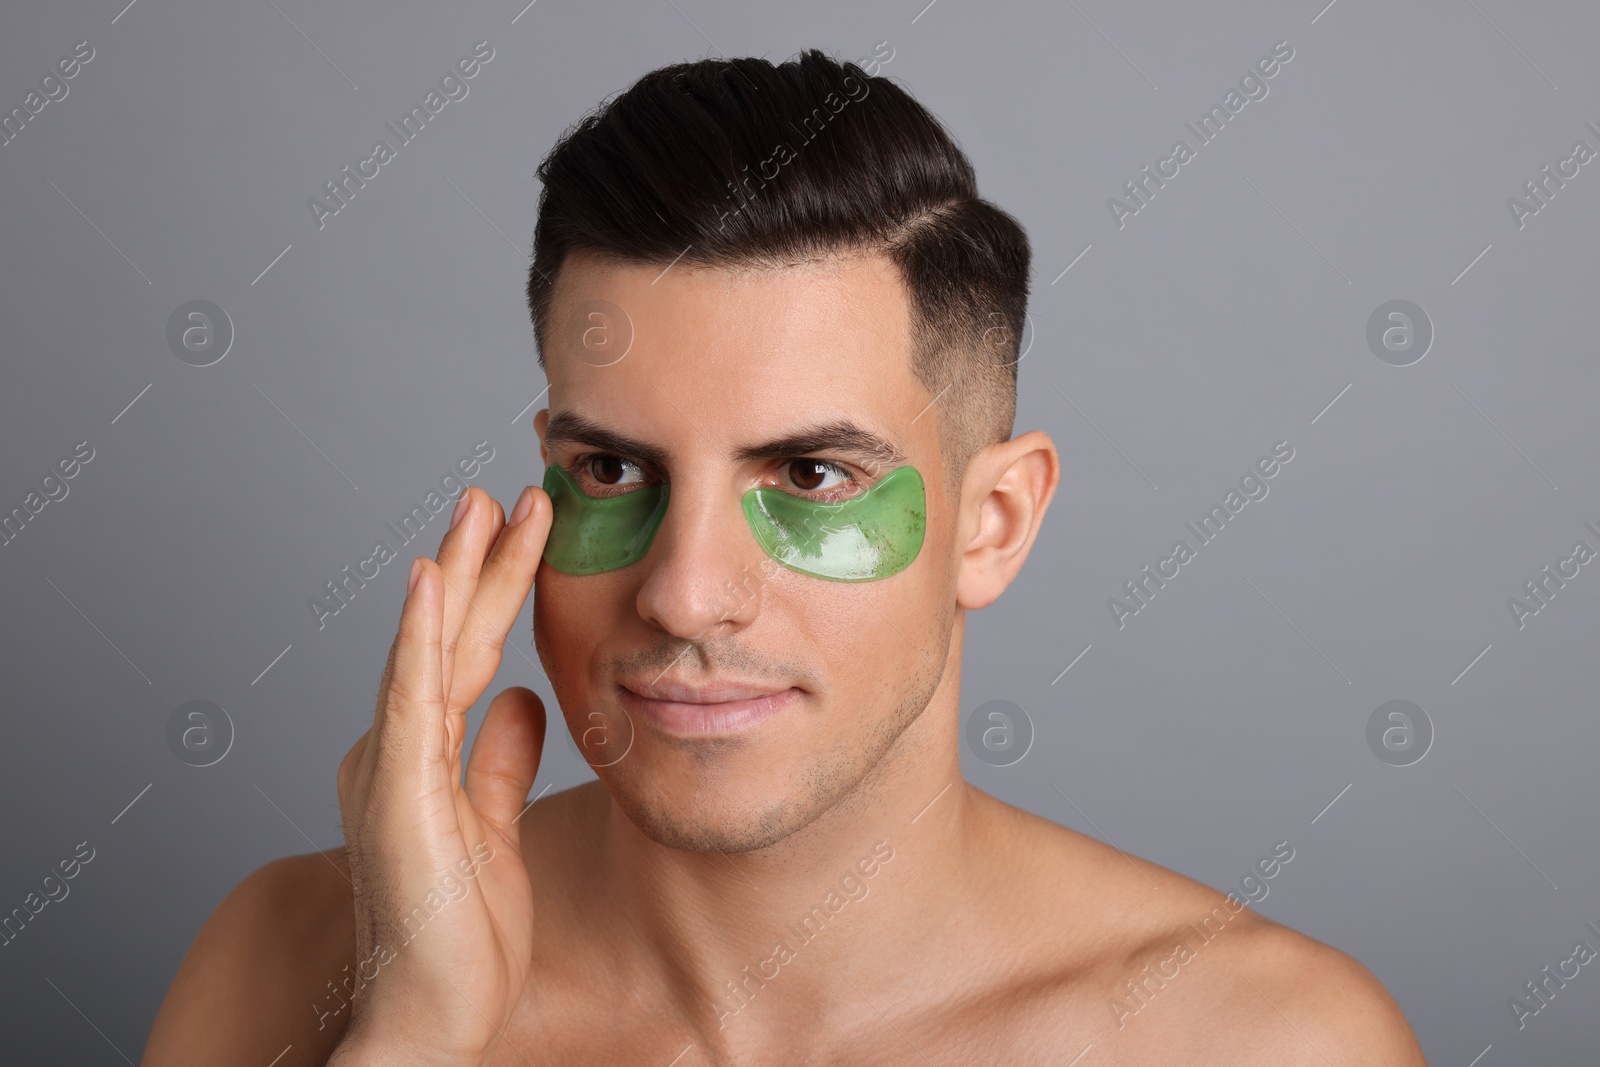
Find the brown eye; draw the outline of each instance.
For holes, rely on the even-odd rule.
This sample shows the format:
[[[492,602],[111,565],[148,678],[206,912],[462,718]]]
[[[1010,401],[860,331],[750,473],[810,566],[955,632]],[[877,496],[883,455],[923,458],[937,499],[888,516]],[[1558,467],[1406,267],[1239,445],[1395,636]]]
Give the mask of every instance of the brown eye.
[[[624,480],[630,470],[636,473],[641,473],[637,465],[614,455],[593,456],[588,462],[589,472],[598,483],[611,486],[627,484]]]
[[[790,461],[791,480],[796,487],[808,492],[820,491],[832,488],[842,483],[846,478],[843,471],[835,464],[813,459],[801,459]],[[830,474],[840,476],[832,483],[827,480]]]

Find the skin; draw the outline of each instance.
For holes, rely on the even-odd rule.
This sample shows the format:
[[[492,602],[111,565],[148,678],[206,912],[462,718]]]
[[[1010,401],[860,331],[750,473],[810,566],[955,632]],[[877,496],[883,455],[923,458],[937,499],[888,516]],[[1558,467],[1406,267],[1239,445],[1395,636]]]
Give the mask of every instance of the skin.
[[[550,521],[550,498],[530,486],[507,524],[499,504],[473,487],[436,560],[418,561],[372,726],[339,769],[345,847],[271,862],[236,887],[203,927],[172,985],[144,1052],[150,1067],[206,1062],[294,1064],[947,1064],[966,1063],[1420,1065],[1424,1060],[1395,1002],[1354,959],[1243,909],[1207,944],[1194,927],[1224,900],[1217,891],[997,800],[961,780],[957,734],[964,613],[991,604],[1020,572],[1060,478],[1056,446],[1037,430],[984,448],[950,486],[927,393],[911,373],[907,292],[888,259],[864,254],[765,272],[604,265],[581,255],[562,267],[549,365],[551,407],[534,417],[546,464],[609,450],[550,434],[552,415],[576,414],[660,451],[664,470],[600,463],[617,492],[659,477],[671,480],[671,504],[645,558],[626,569],[568,576],[538,562]],[[798,493],[845,477],[808,461],[824,459],[866,484],[883,464],[836,450],[740,459],[736,450],[843,418],[884,437],[925,475],[927,540],[909,568],[880,582],[832,583],[768,565],[740,511],[741,493],[763,484]],[[488,684],[531,588],[535,642],[567,723],[599,779],[525,806],[542,748],[546,712],[531,690],[510,688],[493,699],[460,783],[463,717]],[[672,735],[636,713],[617,685],[663,676],[693,685],[729,678],[800,688],[796,701],[744,732],[715,737]],[[475,844],[493,847],[462,898],[442,908],[321,1031],[313,1008],[328,981],[371,955],[452,864],[471,860]],[[626,358],[603,368],[578,357],[563,326],[591,298],[626,308],[634,333]],[[1120,1021],[1111,1004],[1183,938],[1196,954]],[[789,928],[849,877],[857,887],[803,946]],[[725,990],[749,968],[768,976],[740,1004]],[[893,851],[868,877],[858,863],[878,846]],[[780,937],[794,952],[781,966],[769,961]]]

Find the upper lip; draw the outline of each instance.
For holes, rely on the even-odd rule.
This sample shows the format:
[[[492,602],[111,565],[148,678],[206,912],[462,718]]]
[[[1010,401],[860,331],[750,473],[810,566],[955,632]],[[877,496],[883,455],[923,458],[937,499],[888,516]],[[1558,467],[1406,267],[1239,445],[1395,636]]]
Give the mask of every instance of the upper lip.
[[[753,699],[775,695],[792,687],[775,686],[729,680],[716,680],[693,685],[663,677],[648,680],[626,680],[621,682],[622,687],[639,696],[649,699],[696,704],[711,704]]]

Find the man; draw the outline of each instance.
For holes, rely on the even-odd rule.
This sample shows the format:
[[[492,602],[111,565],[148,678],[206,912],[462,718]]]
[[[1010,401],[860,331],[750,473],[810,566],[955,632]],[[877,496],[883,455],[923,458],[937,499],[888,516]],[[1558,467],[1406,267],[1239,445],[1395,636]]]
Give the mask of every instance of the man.
[[[1020,572],[1059,480],[1059,456],[1043,432],[1011,436],[1030,251],[1020,225],[978,196],[971,166],[935,119],[893,83],[811,51],[790,62],[705,61],[659,69],[569,132],[546,160],[528,294],[551,405],[534,416],[547,475],[506,514],[479,488],[464,493],[435,560],[417,559],[373,723],[339,768],[345,847],[268,863],[233,891],[201,930],[153,1027],[144,1063],[411,1064],[1243,1064],[1422,1064],[1420,1052],[1393,1000],[1357,962],[1193,881],[998,801],[962,781],[957,750],[964,613],[991,604]],[[464,716],[486,688],[530,589],[536,646],[571,734],[599,780],[526,805],[544,743],[545,709],[526,687],[495,696],[461,775]]]

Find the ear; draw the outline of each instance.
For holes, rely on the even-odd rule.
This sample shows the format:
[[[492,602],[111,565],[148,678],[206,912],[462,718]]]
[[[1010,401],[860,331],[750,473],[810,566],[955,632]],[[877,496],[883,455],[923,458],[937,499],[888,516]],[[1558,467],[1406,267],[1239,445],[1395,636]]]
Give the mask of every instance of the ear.
[[[1059,457],[1053,441],[1041,431],[1031,431],[1011,440],[986,447],[971,458],[963,481],[962,508],[958,531],[960,554],[956,604],[963,609],[980,609],[989,605],[1006,589],[1021,568],[1036,537],[1060,477]]]
[[[545,437],[549,414],[549,408],[538,410],[532,423],[539,438],[541,461],[548,466],[548,454],[545,442]]]

